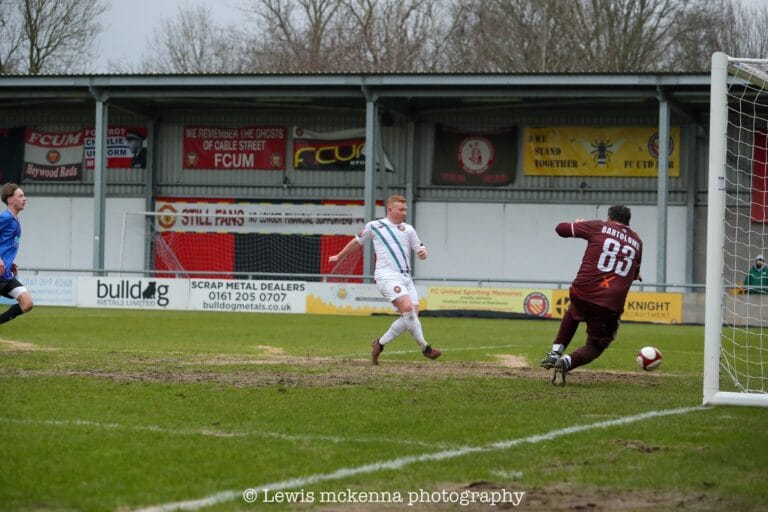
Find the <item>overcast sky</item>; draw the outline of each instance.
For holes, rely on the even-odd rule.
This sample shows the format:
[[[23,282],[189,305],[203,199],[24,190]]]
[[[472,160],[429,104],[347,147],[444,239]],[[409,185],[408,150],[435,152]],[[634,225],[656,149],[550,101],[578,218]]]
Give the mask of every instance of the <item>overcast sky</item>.
[[[88,71],[97,73],[110,71],[107,64],[111,61],[128,64],[137,64],[146,50],[153,31],[159,29],[161,18],[175,18],[181,5],[205,5],[209,7],[217,23],[227,25],[232,24],[237,25],[241,22],[243,15],[235,6],[244,4],[241,0],[107,0],[109,7],[101,19],[103,30],[99,38],[100,56],[93,61],[93,69]],[[768,4],[768,0],[739,0],[742,4],[759,6]]]
[[[111,61],[115,62],[137,64],[146,50],[153,31],[159,29],[161,19],[175,18],[181,5],[207,5],[212,13],[216,22],[223,24],[237,24],[243,14],[232,6],[240,4],[239,0],[107,0],[108,8],[100,20],[103,28],[99,38],[100,56],[93,61],[93,72],[109,72],[108,63]]]

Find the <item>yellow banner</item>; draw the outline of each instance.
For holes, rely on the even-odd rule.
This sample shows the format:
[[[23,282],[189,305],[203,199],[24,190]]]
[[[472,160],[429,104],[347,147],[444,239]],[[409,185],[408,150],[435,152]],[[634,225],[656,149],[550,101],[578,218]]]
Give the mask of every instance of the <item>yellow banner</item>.
[[[682,293],[630,292],[626,299],[624,312],[620,318],[624,321],[673,324],[682,322]],[[553,302],[552,318],[562,318],[569,303],[569,297],[568,290],[553,290],[552,296]]]
[[[572,126],[549,128],[525,128],[523,137],[524,173],[531,176],[606,176],[653,177],[658,175],[658,128],[622,127],[607,127],[601,128]],[[669,152],[669,176],[680,176],[680,127],[671,127],[670,131]]]
[[[523,314],[547,318],[551,316],[551,305],[552,301],[551,290],[496,288],[465,287],[428,287],[426,306],[429,310],[467,310],[494,311]]]

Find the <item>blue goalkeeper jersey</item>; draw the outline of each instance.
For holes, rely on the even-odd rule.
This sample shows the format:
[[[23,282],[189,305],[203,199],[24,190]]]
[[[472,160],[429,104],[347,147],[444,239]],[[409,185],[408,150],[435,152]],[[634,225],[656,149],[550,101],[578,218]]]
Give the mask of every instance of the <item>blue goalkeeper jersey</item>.
[[[0,214],[0,256],[5,266],[5,271],[1,278],[6,280],[14,278],[11,270],[11,266],[15,259],[20,245],[21,231],[20,223],[17,218],[7,209]]]

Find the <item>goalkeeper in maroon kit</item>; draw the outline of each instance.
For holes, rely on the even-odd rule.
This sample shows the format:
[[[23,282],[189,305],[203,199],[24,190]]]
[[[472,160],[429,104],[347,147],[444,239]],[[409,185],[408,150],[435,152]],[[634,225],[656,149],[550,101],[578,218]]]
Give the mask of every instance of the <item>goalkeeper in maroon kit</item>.
[[[570,304],[562,320],[551,350],[539,365],[546,369],[554,369],[552,383],[557,384],[558,376],[564,386],[566,374],[574,368],[588,364],[600,356],[615,338],[627,294],[634,280],[641,280],[640,273],[642,242],[638,235],[629,227],[631,210],[622,204],[609,207],[607,221],[595,220],[579,220],[575,222],[558,224],[555,231],[562,237],[574,237],[587,239],[587,246],[579,270],[569,290]],[[586,321],[587,342],[567,356],[563,356],[581,321]]]

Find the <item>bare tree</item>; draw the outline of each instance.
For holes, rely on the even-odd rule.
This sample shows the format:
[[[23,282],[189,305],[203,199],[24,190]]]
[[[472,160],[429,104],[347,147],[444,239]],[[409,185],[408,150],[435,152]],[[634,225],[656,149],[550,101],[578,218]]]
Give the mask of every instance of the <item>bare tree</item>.
[[[735,0],[573,0],[568,2],[556,0],[453,0],[452,11],[457,21],[449,42],[454,61],[460,70],[512,72],[619,72],[672,71],[700,71],[708,69],[709,56],[715,51],[738,46],[746,41],[760,48],[760,40],[766,39],[766,32],[759,23],[765,19],[753,13],[742,19],[743,6]]]
[[[745,5],[737,3],[731,0],[720,0],[726,5],[721,9],[726,15],[721,17],[717,30],[721,36],[716,49],[723,51],[735,57],[756,58],[768,58],[768,11],[768,3]]]
[[[584,71],[617,72],[638,72],[658,70],[663,67],[675,45],[673,36],[676,27],[682,23],[692,0],[590,0],[573,3],[573,28],[565,42],[573,49],[573,58]]]
[[[251,65],[254,70],[266,69],[275,72],[303,72],[323,70],[331,71],[330,64],[333,60],[334,49],[329,36],[330,26],[338,22],[337,17],[341,3],[340,0],[252,0],[243,9],[249,16],[254,25],[252,32],[257,35],[249,41]]]
[[[20,10],[16,8],[15,2],[8,0],[0,0],[0,74],[8,74],[20,72],[21,51],[20,51],[23,38],[22,23],[20,14]]]
[[[569,3],[557,0],[454,0],[451,7],[454,24],[450,31],[450,41],[453,69],[457,71],[514,72],[542,72],[560,69],[564,63],[570,62],[567,47],[561,43],[566,25],[573,21],[568,15]]]
[[[415,72],[436,71],[441,67],[441,35],[445,33],[444,20],[436,0],[343,0],[344,14],[341,19],[345,22],[337,27],[339,41],[347,41],[346,47],[339,57],[345,70],[388,72]]]
[[[438,0],[252,0],[246,9],[255,25],[252,32],[260,35],[251,41],[251,52],[254,69],[266,68],[272,71],[291,72],[359,72],[432,71],[439,68],[440,55],[443,50],[440,39],[444,33],[445,17],[440,15]]]
[[[241,44],[242,35],[233,27],[218,26],[214,21],[209,7],[200,5],[186,5],[180,7],[175,17],[161,20],[149,42],[149,49],[142,59],[137,71],[146,72],[190,73],[228,73],[244,71],[245,65],[242,57],[244,49]]]
[[[768,51],[768,5],[746,9],[739,0],[567,0],[419,0],[243,0],[240,8],[249,24],[238,27],[219,27],[213,22],[210,9],[203,7],[182,7],[175,19],[163,20],[138,70],[194,73],[207,72],[346,72],[639,72],[708,70],[711,52],[725,51],[735,55],[765,56]]]
[[[21,71],[34,75],[42,73],[78,71],[84,69],[90,58],[89,50],[93,47],[97,34],[102,30],[97,20],[106,9],[103,0],[17,0],[10,2],[21,10],[23,38],[20,48],[25,54]]]

